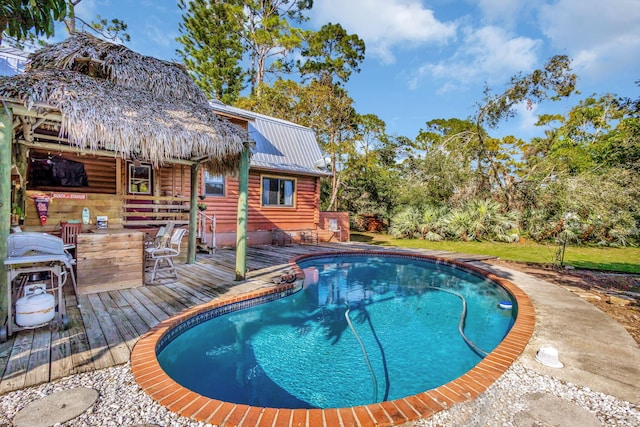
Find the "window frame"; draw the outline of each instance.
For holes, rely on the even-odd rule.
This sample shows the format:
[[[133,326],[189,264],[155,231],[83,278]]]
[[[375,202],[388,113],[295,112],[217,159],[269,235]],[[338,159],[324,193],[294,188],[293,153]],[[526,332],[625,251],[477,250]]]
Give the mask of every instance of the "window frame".
[[[297,206],[297,178],[293,177],[289,177],[276,175],[260,175],[260,203],[262,208],[272,209],[295,209]],[[292,182],[293,187],[292,192],[292,202],[290,205],[284,204],[265,204],[264,193],[264,185],[265,179],[283,181],[288,181]]]
[[[203,179],[203,194],[208,197],[226,197],[227,192],[226,191],[226,177],[223,175],[212,175],[208,172],[204,170]],[[207,181],[212,181],[207,179],[214,177],[221,177],[222,189],[222,194],[212,193],[207,193]]]
[[[128,162],[128,166],[127,185],[127,194],[144,195],[153,195],[153,169],[151,164],[141,164],[137,166],[132,162]],[[132,191],[132,181],[134,178],[134,174],[133,172],[134,168],[144,168],[148,170],[149,177],[148,178],[148,192],[136,191]],[[141,180],[138,184],[133,184],[139,186],[144,180],[144,178],[137,178]]]

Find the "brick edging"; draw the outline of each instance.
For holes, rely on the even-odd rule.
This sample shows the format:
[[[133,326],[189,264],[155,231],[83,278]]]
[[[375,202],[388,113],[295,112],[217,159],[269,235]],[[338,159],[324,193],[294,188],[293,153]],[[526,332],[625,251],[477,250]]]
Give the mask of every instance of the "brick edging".
[[[326,256],[363,255],[396,256],[434,261],[444,264],[457,266],[487,278],[501,286],[515,298],[518,310],[516,319],[508,334],[492,352],[466,373],[450,382],[425,392],[395,400],[354,407],[323,409],[285,409],[254,407],[211,399],[187,389],[176,382],[166,374],[157,361],[156,349],[160,341],[169,331],[192,317],[219,307],[293,289],[294,284],[280,285],[232,297],[224,298],[190,308],[158,324],[140,338],[131,355],[131,370],[139,386],[153,399],[173,412],[195,420],[224,426],[263,427],[316,426],[325,427],[358,425],[362,427],[377,426],[391,426],[430,416],[455,404],[471,400],[483,392],[501,376],[522,353],[533,332],[535,321],[534,307],[527,295],[511,282],[480,268],[460,261],[425,255],[377,251],[345,251],[301,255],[288,261],[299,280],[305,276],[298,264],[302,259]]]

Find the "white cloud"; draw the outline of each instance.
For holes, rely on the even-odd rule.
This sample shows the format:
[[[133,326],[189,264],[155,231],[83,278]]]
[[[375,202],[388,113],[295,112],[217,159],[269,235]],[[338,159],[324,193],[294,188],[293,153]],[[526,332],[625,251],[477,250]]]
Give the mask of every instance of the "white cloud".
[[[556,50],[568,54],[574,61],[574,67],[581,74],[600,75],[635,64],[640,67],[640,59],[637,53],[640,49],[640,5],[637,0],[609,0],[604,2],[600,0],[560,0],[552,4],[546,4],[540,8],[539,18],[542,30]]]
[[[76,15],[80,17],[87,22],[94,20],[98,13],[98,6],[95,0],[83,0],[75,6],[74,11]]]
[[[313,22],[320,26],[328,22],[339,22],[348,32],[356,34],[366,42],[367,53],[378,58],[385,63],[395,63],[395,57],[393,50],[399,47],[412,47],[432,43],[438,44],[445,43],[456,35],[456,24],[440,22],[434,15],[433,11],[424,7],[421,1],[417,0],[323,0],[315,2],[311,13]]]
[[[531,2],[528,0],[470,0],[468,1],[479,8],[485,21],[490,24],[494,24],[503,26],[507,28],[514,28],[517,23],[519,17],[525,12],[532,8]]]
[[[145,20],[144,31],[143,30],[144,37],[153,42],[154,45],[157,45],[162,48],[172,46],[172,44],[177,35],[173,30],[169,32],[165,24],[161,20],[154,16],[152,16]]]
[[[500,28],[492,26],[487,26],[477,29],[468,27],[463,30],[463,39],[453,55],[436,63],[426,63],[416,70],[409,82],[410,88],[416,88],[421,80],[428,76],[446,82],[441,88],[440,92],[474,83],[485,82],[490,83],[503,82],[516,72],[530,70],[538,63],[537,53],[540,48],[541,42],[531,38],[513,35]]]

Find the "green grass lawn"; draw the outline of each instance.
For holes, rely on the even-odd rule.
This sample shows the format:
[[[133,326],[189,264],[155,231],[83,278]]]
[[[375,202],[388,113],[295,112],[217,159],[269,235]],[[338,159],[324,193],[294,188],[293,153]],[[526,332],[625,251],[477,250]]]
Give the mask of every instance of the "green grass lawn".
[[[435,242],[413,239],[395,239],[386,234],[351,232],[351,240],[376,245],[437,250],[472,254],[493,255],[505,260],[545,264],[553,264],[555,260],[558,246],[550,244],[546,245],[532,242],[516,243],[474,242],[465,242],[453,241]],[[564,264],[578,268],[583,268],[640,274],[640,248],[606,248],[575,246],[566,246],[564,258]]]

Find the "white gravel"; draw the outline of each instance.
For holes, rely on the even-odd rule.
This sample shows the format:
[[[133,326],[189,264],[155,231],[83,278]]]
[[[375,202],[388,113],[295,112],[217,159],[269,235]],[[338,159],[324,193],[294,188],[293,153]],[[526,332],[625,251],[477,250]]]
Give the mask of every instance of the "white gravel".
[[[473,401],[439,413],[430,419],[417,421],[409,424],[417,426],[516,426],[524,424],[518,422],[519,413],[528,409],[527,395],[534,393],[558,397],[575,404],[594,415],[605,426],[640,426],[640,406],[586,388],[565,383],[551,377],[541,375],[516,363],[495,383],[484,393]],[[80,416],[60,426],[131,426],[144,425],[171,426],[207,426],[208,424],[182,417],[157,404],[142,391],[134,381],[129,364],[72,376],[58,381],[16,391],[0,396],[0,426],[10,425],[16,413],[29,404],[57,391],[79,387],[95,388],[100,394],[95,404]],[[571,420],[567,420],[567,426],[573,425]],[[543,425],[537,423],[529,425]]]

